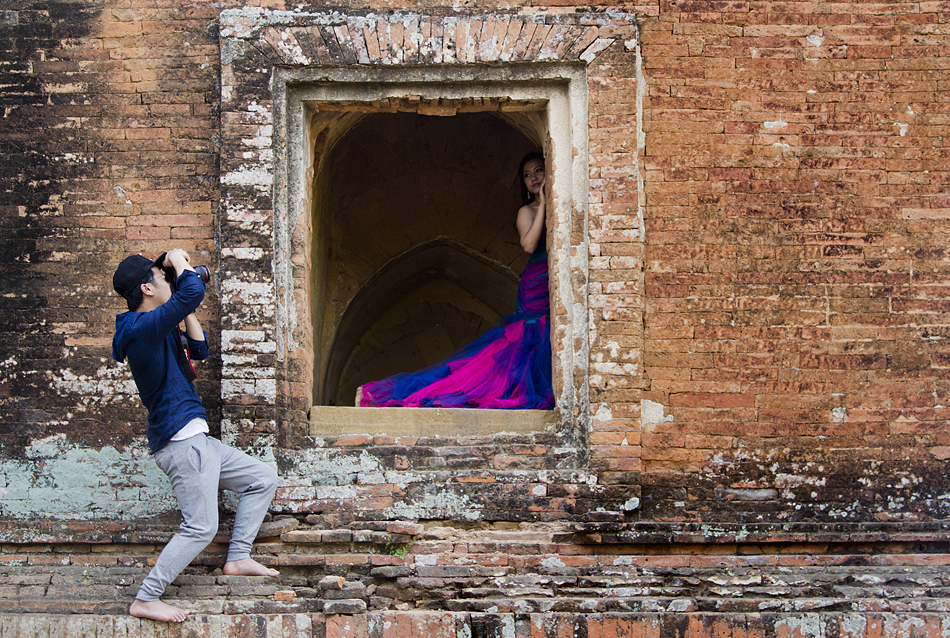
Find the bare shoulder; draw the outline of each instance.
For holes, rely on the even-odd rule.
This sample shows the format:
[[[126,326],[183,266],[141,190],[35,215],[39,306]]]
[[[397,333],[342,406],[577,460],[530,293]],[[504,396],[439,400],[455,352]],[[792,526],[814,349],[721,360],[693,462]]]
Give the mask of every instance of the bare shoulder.
[[[517,215],[517,222],[527,221],[529,224],[533,221],[538,209],[530,204],[526,204],[519,208]]]

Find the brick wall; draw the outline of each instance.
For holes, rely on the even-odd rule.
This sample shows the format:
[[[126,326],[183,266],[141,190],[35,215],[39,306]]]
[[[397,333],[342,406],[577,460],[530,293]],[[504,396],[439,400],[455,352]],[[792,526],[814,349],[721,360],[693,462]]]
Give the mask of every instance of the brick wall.
[[[214,26],[216,11],[92,6],[74,2],[27,3],[29,8],[0,11],[5,48],[2,140],[5,156],[2,203],[3,236],[3,385],[2,416],[4,445],[24,446],[31,438],[65,433],[83,443],[126,442],[143,434],[143,412],[137,406],[129,375],[109,361],[114,315],[123,310],[123,301],[111,290],[111,274],[118,262],[133,251],[153,255],[173,244],[195,252],[198,260],[214,265],[214,219],[217,195],[217,42]],[[217,410],[217,363],[213,359],[197,385],[213,413]],[[199,316],[216,335],[215,295],[212,291]]]
[[[617,373],[604,375],[593,439],[595,463],[609,471],[642,471],[643,518],[762,520],[926,519],[946,517],[944,467],[947,456],[945,345],[947,255],[943,239],[948,224],[946,155],[946,15],[941,4],[922,3],[857,4],[661,2],[657,17],[643,17],[640,34],[645,86],[641,172],[644,243],[639,244],[634,218],[601,216],[600,254],[594,256],[602,289],[603,321],[597,322],[598,297],[591,296],[600,343],[592,343],[592,369],[600,351]],[[619,367],[644,368],[639,379]],[[610,135],[608,144],[622,144],[623,136]],[[640,262],[643,290],[637,287]]]
[[[749,522],[915,520],[946,517],[947,391],[945,238],[950,211],[945,194],[947,13],[939,2],[844,5],[661,2],[622,6],[640,22],[615,36],[626,44],[598,51],[589,66],[590,228],[573,227],[575,239],[589,241],[590,359],[590,468],[599,483],[642,489],[641,520]],[[5,460],[20,471],[35,459],[66,457],[70,450],[116,451],[121,459],[140,458],[144,418],[126,370],[109,359],[113,315],[123,309],[108,280],[116,263],[132,250],[154,254],[170,245],[183,246],[217,269],[219,224],[220,74],[218,15],[226,6],[198,8],[143,2],[91,5],[49,2],[0,10],[4,111],[0,133],[3,150],[0,383],[0,435]],[[218,426],[222,409],[219,330],[237,319],[219,316],[222,291],[213,287],[202,310],[214,353],[198,384]],[[103,470],[92,487],[73,468],[51,483],[95,494],[87,502],[106,503],[128,488],[120,473]],[[278,422],[280,405],[244,406],[227,393],[237,429]],[[28,488],[2,502],[6,516],[42,512],[44,504]],[[224,276],[239,277],[242,263],[228,254]],[[26,472],[27,486],[38,491],[50,477]],[[86,516],[87,500],[79,499],[72,514]]]
[[[218,49],[215,23],[218,10],[167,7],[151,3],[28,2],[1,8],[3,107],[0,142],[4,154],[0,210],[3,230],[0,246],[2,337],[0,373],[0,434],[5,516],[142,516],[168,507],[170,493],[140,461],[149,461],[144,441],[145,417],[126,366],[118,366],[110,357],[114,315],[124,310],[124,303],[111,289],[111,274],[122,257],[138,251],[155,256],[170,245],[192,250],[196,263],[216,264],[214,240],[217,203]],[[202,365],[198,386],[216,429],[219,421],[219,356]],[[218,350],[217,292],[212,288],[198,314],[211,336],[213,353]]]
[[[945,3],[655,2],[503,7],[506,12],[562,19],[588,11],[606,18],[594,40],[570,50],[587,65],[589,214],[574,210],[568,241],[587,250],[587,269],[573,271],[571,284],[587,303],[589,357],[575,361],[576,383],[590,407],[587,431],[564,443],[563,432],[479,437],[304,436],[308,370],[295,363],[259,384],[252,367],[278,369],[274,352],[255,349],[275,330],[264,311],[286,291],[243,287],[274,281],[266,248],[243,242],[271,220],[229,219],[222,213],[220,175],[248,149],[226,127],[252,138],[268,120],[224,120],[219,15],[237,2],[199,8],[169,2],[107,0],[101,3],[27,2],[1,6],[0,119],[0,460],[0,635],[121,635],[151,631],[132,619],[42,615],[46,613],[123,613],[130,589],[171,531],[174,508],[169,489],[144,448],[144,416],[126,368],[109,359],[114,314],[124,310],[108,278],[124,255],[181,246],[219,272],[200,313],[213,344],[198,384],[214,423],[249,448],[266,435],[283,478],[275,527],[309,526],[258,545],[259,554],[285,569],[299,600],[287,602],[215,574],[219,556],[204,556],[184,585],[213,592],[196,606],[211,613],[188,628],[231,634],[352,636],[937,635],[946,631],[947,407],[948,177],[947,66],[950,24]],[[323,606],[317,574],[365,588],[345,616]],[[398,546],[365,541],[392,527],[421,535]],[[251,186],[240,201],[256,211],[271,195]],[[262,310],[255,316],[233,313],[249,290]],[[636,25],[610,25],[611,7],[637,17]],[[348,1],[345,9],[365,16],[371,7]],[[242,365],[249,376],[224,374],[225,367]],[[400,10],[452,13],[404,3]],[[250,396],[274,388],[272,404]]]

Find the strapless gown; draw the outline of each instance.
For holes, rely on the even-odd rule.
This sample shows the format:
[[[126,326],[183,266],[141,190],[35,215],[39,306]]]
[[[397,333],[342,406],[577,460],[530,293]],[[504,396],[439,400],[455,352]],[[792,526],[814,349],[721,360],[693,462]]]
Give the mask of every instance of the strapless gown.
[[[361,407],[425,407],[523,409],[552,409],[554,405],[552,385],[547,253],[542,249],[531,255],[518,283],[516,313],[498,319],[497,325],[443,361],[411,373],[400,373],[362,386]]]

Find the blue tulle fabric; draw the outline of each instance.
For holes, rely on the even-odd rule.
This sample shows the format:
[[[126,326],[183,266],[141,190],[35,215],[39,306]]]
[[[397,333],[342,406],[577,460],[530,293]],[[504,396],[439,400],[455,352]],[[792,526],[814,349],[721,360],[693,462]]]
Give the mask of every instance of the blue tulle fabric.
[[[496,326],[460,349],[446,360],[411,373],[401,373],[362,386],[361,407],[432,407],[520,409],[552,409],[554,404],[551,376],[551,344],[550,339],[547,252],[542,249],[531,256],[519,281],[516,312],[499,319]]]

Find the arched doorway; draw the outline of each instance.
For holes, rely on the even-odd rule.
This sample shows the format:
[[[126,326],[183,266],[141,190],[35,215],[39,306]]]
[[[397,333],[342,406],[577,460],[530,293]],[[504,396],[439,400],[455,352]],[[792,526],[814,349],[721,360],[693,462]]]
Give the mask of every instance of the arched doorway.
[[[395,373],[414,370],[441,360],[491,326],[498,316],[513,311],[517,278],[526,258],[519,244],[513,219],[520,203],[516,170],[521,157],[541,144],[493,113],[473,112],[443,118],[415,113],[370,113],[336,134],[336,143],[322,149],[320,169],[314,180],[311,309],[314,322],[314,405],[352,405],[357,385]]]

